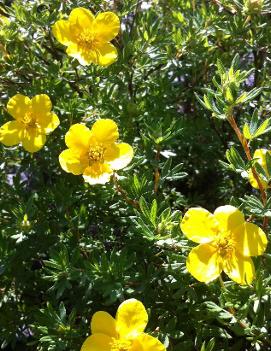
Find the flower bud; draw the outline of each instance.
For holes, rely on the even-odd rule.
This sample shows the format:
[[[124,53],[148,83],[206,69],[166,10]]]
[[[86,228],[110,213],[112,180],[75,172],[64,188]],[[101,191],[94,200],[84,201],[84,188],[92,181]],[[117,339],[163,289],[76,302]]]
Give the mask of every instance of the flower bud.
[[[261,11],[262,8],[264,4],[264,0],[245,0],[245,4],[244,8],[245,12],[253,12],[253,13]]]

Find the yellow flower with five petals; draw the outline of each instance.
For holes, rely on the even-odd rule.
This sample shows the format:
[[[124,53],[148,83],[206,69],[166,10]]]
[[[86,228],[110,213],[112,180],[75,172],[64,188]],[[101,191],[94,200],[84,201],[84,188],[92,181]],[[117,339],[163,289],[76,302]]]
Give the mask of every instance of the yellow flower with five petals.
[[[267,239],[263,230],[253,223],[246,222],[243,213],[233,206],[227,205],[216,208],[214,215],[202,208],[192,208],[187,211],[181,222],[181,229],[188,239],[200,244],[196,247],[192,249],[188,256],[186,264],[188,271],[198,280],[202,282],[208,283],[216,279],[223,271],[234,281],[241,285],[251,284],[255,275],[255,270],[253,262],[250,256],[256,256],[264,254],[267,244]]]
[[[59,159],[61,167],[67,172],[77,175],[83,174],[84,180],[90,184],[104,184],[109,181],[114,169],[115,170],[119,170],[127,166],[131,161],[133,157],[133,149],[128,143],[116,143],[119,136],[117,124],[112,119],[100,119],[95,122],[92,127],[91,130],[82,124],[75,124],[71,126],[65,137],[65,142],[68,148],[60,154]]]
[[[19,94],[17,94],[8,100],[7,109],[9,113],[15,120],[6,123],[0,127],[0,141],[6,146],[13,146],[22,143],[24,149],[32,153],[40,150],[44,145],[46,141],[46,134],[48,134],[55,130],[59,124],[59,120],[56,114],[51,111],[52,105],[50,98],[45,94],[36,95],[31,100],[29,97]]]
[[[135,299],[130,299],[123,302],[119,307],[115,318],[106,312],[102,311],[96,312],[93,316],[91,322],[91,329],[92,335],[86,339],[82,346],[81,351],[164,351],[166,350],[163,344],[156,338],[144,333],[144,330],[148,321],[148,316],[144,306],[141,302]]]
[[[77,59],[81,65],[88,65],[92,63],[104,66],[110,65],[116,60],[118,55],[117,50],[114,45],[109,42],[118,35],[120,28],[120,21],[117,15],[111,12],[101,12],[95,17],[89,9],[81,8],[76,8],[70,12],[68,20],[59,20],[52,26],[52,30],[55,37],[59,42],[67,47],[66,52],[68,55]]]

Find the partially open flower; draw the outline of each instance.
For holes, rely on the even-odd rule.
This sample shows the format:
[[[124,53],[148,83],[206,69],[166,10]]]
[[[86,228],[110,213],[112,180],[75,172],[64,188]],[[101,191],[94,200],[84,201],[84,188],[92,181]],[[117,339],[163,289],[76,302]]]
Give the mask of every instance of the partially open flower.
[[[228,205],[217,208],[213,214],[202,208],[192,208],[187,211],[182,220],[181,225],[181,229],[188,239],[200,244],[191,250],[186,261],[188,271],[199,281],[207,283],[217,279],[223,270],[233,281],[241,284],[251,284],[255,276],[255,270],[253,262],[250,256],[258,256],[263,254],[267,245],[267,239],[265,234],[261,228],[254,224],[246,222],[243,213],[233,206]]]
[[[109,181],[114,169],[115,170],[119,170],[127,166],[131,161],[133,157],[133,149],[128,143],[116,143],[119,136],[117,124],[112,119],[100,119],[95,122],[91,129],[91,130],[82,124],[75,124],[71,126],[65,137],[65,141],[68,148],[60,154],[59,159],[61,167],[67,172],[73,173],[75,175],[83,174],[84,180],[90,184],[104,184]]]
[[[115,318],[106,312],[102,311],[96,312],[93,316],[91,322],[91,329],[92,335],[86,339],[82,346],[81,351],[164,351],[166,350],[163,344],[156,338],[144,333],[144,330],[148,321],[148,316],[144,306],[141,302],[135,299],[130,299],[123,302],[119,307]]]
[[[52,28],[53,34],[59,42],[67,47],[66,51],[68,55],[75,58],[83,65],[88,65],[92,63],[104,66],[110,65],[116,60],[118,55],[117,50],[114,45],[110,43],[118,34],[120,27],[120,22],[118,16],[111,12],[101,12],[95,17],[89,9],[81,8],[76,8],[70,12],[68,20],[60,20],[55,23]]]
[[[268,182],[268,180],[271,176],[268,171],[266,159],[267,152],[271,158],[271,151],[264,149],[256,149],[252,158],[257,160],[256,163],[260,165],[262,170],[263,171],[261,172],[265,174],[260,174],[261,173],[257,172],[259,179],[263,188],[266,189],[270,186]],[[258,189],[259,187],[258,183],[253,174],[252,170],[250,169],[248,173],[249,180],[252,187]]]
[[[244,8],[244,12],[251,12],[253,13],[261,11],[262,8],[264,4],[264,0],[245,0]]]

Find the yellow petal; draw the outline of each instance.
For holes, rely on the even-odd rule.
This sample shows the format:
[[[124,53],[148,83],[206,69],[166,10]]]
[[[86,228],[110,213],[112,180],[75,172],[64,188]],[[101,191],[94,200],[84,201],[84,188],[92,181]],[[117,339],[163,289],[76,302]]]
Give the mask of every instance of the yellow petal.
[[[231,279],[237,283],[243,285],[251,284],[255,276],[255,270],[253,262],[251,258],[242,256],[236,252],[235,255],[233,255],[225,261],[224,260],[223,269],[224,271],[229,277]]]
[[[43,115],[46,114],[51,111],[52,107],[52,104],[50,99],[48,95],[44,94],[41,94],[34,96],[31,101],[32,109],[33,114],[38,117]]]
[[[252,223],[247,223],[247,222],[235,229],[233,233],[233,239],[235,243],[235,246],[241,255],[246,256],[255,256],[262,255],[266,249],[267,243],[267,238],[265,234],[261,228],[256,225]]]
[[[118,309],[116,316],[117,330],[120,335],[120,337],[133,339],[143,332],[147,324],[148,320],[148,315],[144,306],[141,302],[135,299],[128,299],[121,304]]]
[[[271,152],[265,149],[258,149],[254,151],[253,159],[257,159],[257,163],[261,165],[265,171],[266,175],[269,176],[266,163],[266,155],[267,151],[270,155],[271,153]],[[250,182],[251,186],[257,189],[259,188],[258,183],[255,178],[253,174],[251,168],[248,173],[248,178]],[[269,187],[267,182],[261,178],[259,174],[259,178],[262,185],[264,189],[267,189]]]
[[[1,142],[6,146],[12,146],[20,143],[22,135],[22,131],[21,127],[22,127],[20,123],[16,121],[11,121],[6,123],[0,127],[0,142]]]
[[[220,262],[220,257],[218,256],[217,249],[208,244],[202,244],[192,249],[188,256],[186,263],[187,269],[193,277],[202,282],[208,283],[216,279],[220,275],[222,268]]]
[[[67,146],[68,147],[75,150],[80,151],[87,151],[89,147],[89,143],[91,135],[91,131],[85,125],[81,124],[75,124],[70,127],[70,128],[68,132],[66,133],[65,138],[65,142]]]
[[[129,144],[125,143],[121,143],[119,144],[114,144],[110,147],[107,148],[104,154],[104,158],[110,165],[113,170],[119,170],[125,168],[131,161],[133,157],[133,149]]]
[[[69,22],[72,27],[71,30],[73,30],[75,25],[79,27],[81,27],[81,29],[92,29],[94,22],[95,18],[93,14],[88,9],[82,8],[76,8],[72,10],[69,16]]]
[[[59,161],[61,166],[63,170],[69,173],[71,173],[75,175],[79,175],[83,173],[85,168],[87,167],[87,164],[82,163],[80,158],[80,154],[72,149],[67,149],[63,151],[62,151],[60,155],[59,156]]]
[[[250,183],[253,188],[258,189],[259,189],[259,186],[257,181],[253,174],[252,170],[250,169],[248,172],[248,178]],[[260,175],[259,178],[259,179],[261,183],[263,188],[266,189],[269,187],[268,182],[264,181],[266,180],[261,179]]]
[[[110,119],[100,119],[95,122],[92,127],[91,131],[96,140],[101,143],[106,144],[111,144],[115,142],[117,140],[119,136],[117,124],[112,120]]]
[[[45,134],[48,134],[52,132],[58,127],[60,123],[59,119],[57,115],[53,113],[46,113],[48,114],[44,115],[42,119],[40,117],[39,119],[39,123],[40,127],[44,130]]]
[[[100,13],[96,16],[94,28],[96,37],[100,40],[103,41],[108,42],[115,38],[118,34],[120,29],[120,21],[118,17],[115,13],[109,12],[102,12],[104,13]]]
[[[201,208],[190,208],[186,213],[183,218],[181,222],[181,229],[183,233],[187,236],[187,238],[197,243],[207,243],[212,241],[216,238],[217,234],[217,222],[214,217],[210,212],[205,209]]]
[[[118,54],[118,52],[114,45],[110,43],[100,43],[95,46],[95,50],[96,54],[94,58],[95,59],[93,62],[99,65],[103,66],[107,66],[113,63],[117,60]]]
[[[144,333],[140,335],[134,340],[131,348],[130,351],[166,351],[166,349],[165,347],[157,338],[153,337],[150,335]]]
[[[219,223],[219,227],[220,231],[233,231],[235,228],[244,223],[245,219],[243,213],[235,207],[230,205],[226,205],[217,208],[214,213],[215,218],[216,218]]]
[[[85,169],[83,173],[83,177],[85,181],[86,182],[92,185],[99,184],[104,184],[108,182],[113,172],[109,165],[103,163],[95,162],[90,166]]]
[[[39,151],[44,145],[46,141],[46,136],[45,134],[41,134],[39,130],[36,128],[27,128],[29,129],[25,129],[24,132],[22,136],[22,144],[25,150],[31,153],[33,153]]]
[[[91,322],[91,330],[92,334],[98,334],[96,333],[103,334],[108,335],[108,336],[116,338],[118,337],[116,329],[116,322],[114,318],[109,314],[107,312],[101,311],[97,311],[93,316]]]
[[[86,339],[81,348],[81,351],[111,351],[111,343],[113,342],[112,338],[106,335],[102,334],[95,334],[93,335],[92,335]]]
[[[31,107],[31,100],[26,96],[19,94],[17,94],[8,100],[7,109],[10,115],[16,119],[21,120],[19,119],[23,118],[26,113],[30,111]]]
[[[73,40],[72,41],[73,37],[72,34],[70,30],[70,26],[69,21],[65,20],[59,20],[52,26],[52,30],[53,34],[58,41],[62,44],[65,45],[69,45]]]

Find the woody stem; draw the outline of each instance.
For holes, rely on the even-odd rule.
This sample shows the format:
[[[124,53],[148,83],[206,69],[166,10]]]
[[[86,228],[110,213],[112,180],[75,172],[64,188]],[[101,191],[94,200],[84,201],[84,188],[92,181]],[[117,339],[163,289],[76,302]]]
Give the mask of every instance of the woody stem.
[[[158,165],[160,158],[160,145],[157,145],[157,146],[156,152],[155,159],[157,163],[157,167],[155,168],[154,177],[154,192],[157,193],[159,186],[160,174],[159,165]]]
[[[252,158],[249,145],[245,137],[244,137],[236,123],[234,116],[231,116],[227,118],[231,126],[235,132],[237,136],[237,137],[241,144],[247,157],[248,161],[252,161]],[[260,192],[263,205],[266,205],[267,199],[266,191],[265,190],[260,179],[258,174],[253,166],[252,165],[251,170],[253,175],[258,185],[259,190]],[[264,216],[263,223],[263,228],[266,228],[268,224],[268,218]]]
[[[133,206],[133,207],[138,209],[139,208],[139,204],[137,200],[132,199],[128,196],[126,191],[119,185],[117,178],[115,174],[113,174],[112,179],[116,190],[118,194],[120,194],[126,203]]]

